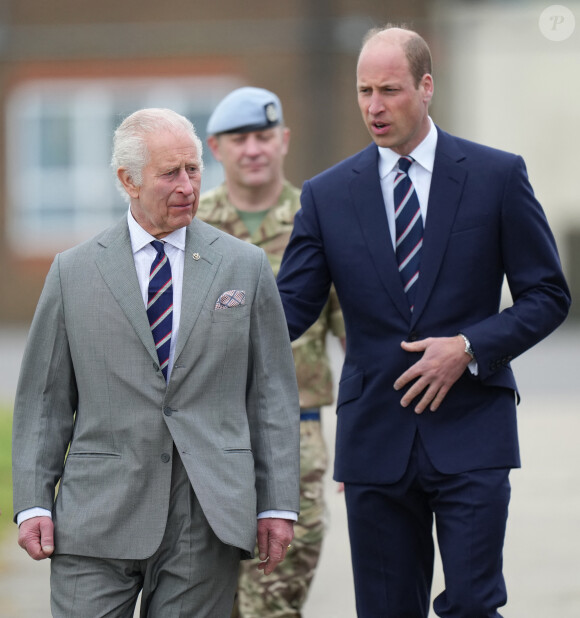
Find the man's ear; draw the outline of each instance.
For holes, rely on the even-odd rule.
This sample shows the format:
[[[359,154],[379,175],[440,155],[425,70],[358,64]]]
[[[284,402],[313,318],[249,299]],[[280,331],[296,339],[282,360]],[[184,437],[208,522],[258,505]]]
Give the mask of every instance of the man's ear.
[[[282,131],[283,149],[283,153],[285,156],[288,152],[290,141],[290,135],[291,137],[290,129],[287,127],[283,127]]]
[[[433,96],[434,92],[434,84],[432,76],[429,74],[425,74],[422,78],[420,83],[420,87],[423,88],[423,93],[424,101],[429,105]]]
[[[216,135],[211,135],[207,137],[207,143],[215,159],[219,162],[221,162],[219,151],[219,139]]]
[[[119,180],[131,198],[137,199],[139,196],[139,188],[134,182],[131,176],[126,168],[121,167],[117,171],[117,176]]]

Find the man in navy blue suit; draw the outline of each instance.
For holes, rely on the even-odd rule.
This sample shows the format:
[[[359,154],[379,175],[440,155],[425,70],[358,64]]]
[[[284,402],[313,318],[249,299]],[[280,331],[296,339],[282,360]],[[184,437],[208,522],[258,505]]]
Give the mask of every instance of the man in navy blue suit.
[[[367,33],[357,65],[358,103],[374,144],[303,184],[300,209],[278,279],[291,337],[296,338],[315,320],[334,282],[346,321],[347,349],[338,395],[335,479],[344,482],[358,616],[364,618],[424,618],[428,615],[434,558],[433,527],[434,518],[445,577],[445,590],[433,601],[437,616],[463,618],[497,617],[507,598],[502,571],[502,554],[510,494],[509,471],[520,466],[516,419],[517,388],[509,362],[548,335],[565,319],[571,302],[554,239],[541,206],[535,198],[521,157],[453,137],[434,125],[427,111],[434,91],[429,47],[416,32],[389,27]],[[505,310],[499,306],[504,277],[514,302]]]

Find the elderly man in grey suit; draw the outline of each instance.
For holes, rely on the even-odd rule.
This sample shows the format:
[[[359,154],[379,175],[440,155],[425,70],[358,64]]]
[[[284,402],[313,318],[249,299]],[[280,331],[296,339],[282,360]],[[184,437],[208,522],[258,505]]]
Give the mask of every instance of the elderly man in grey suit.
[[[269,574],[285,556],[299,507],[299,405],[290,342],[273,274],[263,251],[196,220],[202,169],[202,146],[189,120],[169,110],[145,109],[128,116],[115,132],[112,165],[131,206],[126,218],[93,239],[56,256],[49,273],[32,324],[20,376],[14,412],[13,441],[14,512],[19,528],[19,544],[36,560],[51,556],[51,606],[54,617],[131,617],[141,591],[141,616],[164,618],[181,616],[216,618],[230,616],[240,559],[252,555],[257,537],[262,569]]]

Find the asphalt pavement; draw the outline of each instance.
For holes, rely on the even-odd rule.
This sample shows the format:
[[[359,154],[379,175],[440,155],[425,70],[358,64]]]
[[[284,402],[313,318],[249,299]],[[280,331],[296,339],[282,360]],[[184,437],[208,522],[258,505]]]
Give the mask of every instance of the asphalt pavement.
[[[512,496],[504,556],[504,569],[508,590],[508,603],[502,612],[504,618],[579,618],[580,611],[580,327],[565,326],[513,363],[522,397],[518,415],[523,468],[512,472]],[[329,473],[326,479],[327,529],[322,556],[302,618],[356,618],[344,501]],[[49,618],[49,561],[35,563],[16,545],[16,527],[0,546],[0,618]],[[0,401],[11,402],[14,394],[25,334],[23,329],[0,329]],[[323,411],[324,429],[332,461],[335,420],[334,408],[330,407]],[[437,559],[433,588],[433,597],[443,589],[443,581],[440,564]],[[332,347],[335,371],[339,369],[341,361],[340,348]],[[11,516],[2,504],[2,518]]]

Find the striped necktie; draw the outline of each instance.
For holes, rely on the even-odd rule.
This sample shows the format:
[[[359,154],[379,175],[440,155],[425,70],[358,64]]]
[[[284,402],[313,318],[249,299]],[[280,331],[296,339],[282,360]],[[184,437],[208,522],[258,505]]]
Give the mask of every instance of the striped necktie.
[[[411,156],[400,157],[398,165],[399,169],[394,182],[394,193],[396,240],[396,258],[404,289],[408,299],[411,311],[413,311],[417,280],[418,280],[421,251],[423,240],[423,224],[418,199],[413,184],[408,175],[408,171],[414,160]]]
[[[147,313],[162,372],[167,381],[171,336],[172,330],[173,293],[171,267],[164,250],[164,243],[158,240],[150,242],[157,252],[157,254],[151,266],[149,280]]]

